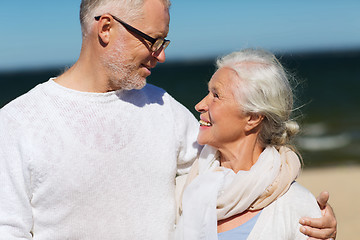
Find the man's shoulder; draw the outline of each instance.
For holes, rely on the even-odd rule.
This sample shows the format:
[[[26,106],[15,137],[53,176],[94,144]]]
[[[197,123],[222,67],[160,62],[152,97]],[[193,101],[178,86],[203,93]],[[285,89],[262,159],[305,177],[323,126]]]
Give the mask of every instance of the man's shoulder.
[[[163,94],[167,93],[163,88],[156,86],[152,84],[147,83],[141,90],[148,93],[154,93]]]
[[[167,91],[160,87],[156,86],[152,84],[146,84],[140,91],[144,94],[150,98],[160,98],[164,99],[165,98],[169,98],[173,99],[172,97]]]
[[[158,104],[162,105],[170,103],[171,104],[181,104],[171,96],[167,91],[160,87],[156,86],[152,84],[146,84],[146,86],[141,89],[137,90],[131,90],[126,94],[125,95],[127,99],[132,99],[136,101],[143,101],[147,104],[155,103]]]
[[[0,109],[0,116],[2,116],[6,115],[13,118],[14,120],[18,119],[22,119],[24,118],[24,114],[30,114],[36,111],[33,110],[37,108],[38,108],[40,104],[44,104],[45,103],[42,96],[42,92],[41,87],[44,84],[39,84],[34,87],[27,92],[19,96],[8,103]]]

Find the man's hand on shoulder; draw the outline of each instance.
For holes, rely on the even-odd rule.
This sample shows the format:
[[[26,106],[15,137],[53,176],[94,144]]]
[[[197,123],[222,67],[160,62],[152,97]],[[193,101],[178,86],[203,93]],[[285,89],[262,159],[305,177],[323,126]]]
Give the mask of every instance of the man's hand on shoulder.
[[[335,239],[337,231],[337,222],[332,207],[327,203],[329,198],[329,192],[321,192],[319,196],[317,197],[317,201],[321,210],[322,216],[321,218],[309,218],[305,217],[300,219],[300,224],[304,225],[300,229],[301,232],[310,237],[307,239]]]

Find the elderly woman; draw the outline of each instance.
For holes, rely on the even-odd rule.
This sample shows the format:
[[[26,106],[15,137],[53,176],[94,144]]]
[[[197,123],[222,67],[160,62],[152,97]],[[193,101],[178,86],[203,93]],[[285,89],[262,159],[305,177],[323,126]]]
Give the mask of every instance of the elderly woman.
[[[300,160],[290,145],[290,140],[299,130],[298,124],[290,118],[293,108],[293,94],[285,71],[277,59],[270,53],[260,50],[248,49],[228,55],[217,61],[217,70],[208,84],[209,94],[194,107],[200,114],[200,129],[197,142],[205,146],[183,184],[177,184],[179,201],[176,239],[192,240],[199,239],[213,240],[268,239],[308,239],[300,231],[299,219],[304,216],[313,217],[321,217],[321,212],[315,199],[309,191],[294,181],[298,175],[301,168]]]

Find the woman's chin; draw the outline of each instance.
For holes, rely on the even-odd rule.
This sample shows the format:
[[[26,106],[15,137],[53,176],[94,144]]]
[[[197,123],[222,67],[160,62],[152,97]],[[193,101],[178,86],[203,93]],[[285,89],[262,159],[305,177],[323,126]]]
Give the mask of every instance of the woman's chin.
[[[198,138],[197,140],[198,144],[203,145],[208,145],[214,147],[215,147],[213,143],[212,145],[212,142],[205,139]]]
[[[197,140],[198,144],[202,145],[206,145],[207,143],[207,142],[200,138],[197,138]]]

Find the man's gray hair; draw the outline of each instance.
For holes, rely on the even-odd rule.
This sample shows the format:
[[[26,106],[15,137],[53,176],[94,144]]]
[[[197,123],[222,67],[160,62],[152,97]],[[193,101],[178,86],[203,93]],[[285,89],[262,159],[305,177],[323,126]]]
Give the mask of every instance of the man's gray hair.
[[[217,69],[225,67],[232,69],[236,73],[233,81],[235,81],[234,92],[239,104],[245,113],[253,113],[263,115],[264,119],[261,124],[259,139],[265,147],[271,145],[276,146],[280,146],[289,144],[289,139],[299,132],[299,125],[294,121],[289,119],[293,109],[293,92],[289,80],[290,75],[285,70],[275,56],[271,53],[264,50],[252,49],[245,49],[241,51],[232,53],[217,60]]]
[[[118,17],[127,21],[131,21],[140,18],[142,15],[142,8],[146,0],[82,0],[80,7],[80,20],[83,38],[89,33],[91,25],[94,20],[94,16],[99,16],[106,13],[110,13],[114,15],[122,14]],[[170,0],[161,0],[166,8],[170,8],[171,3]]]

